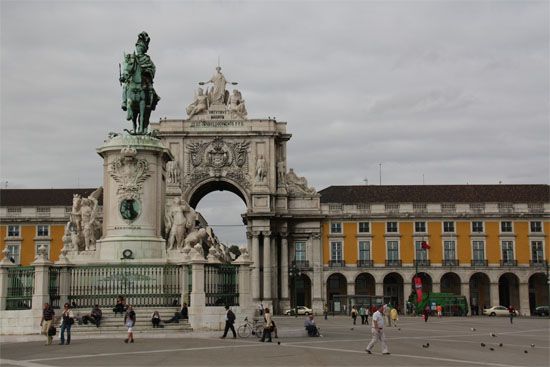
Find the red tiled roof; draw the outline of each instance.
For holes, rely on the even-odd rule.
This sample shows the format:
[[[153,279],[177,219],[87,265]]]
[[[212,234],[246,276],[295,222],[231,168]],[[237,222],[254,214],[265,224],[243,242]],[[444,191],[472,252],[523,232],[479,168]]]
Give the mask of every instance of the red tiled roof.
[[[340,203],[344,204],[367,203],[404,203],[408,202],[437,203],[461,203],[484,202],[531,203],[550,202],[550,186],[542,184],[510,185],[498,184],[500,185],[391,185],[331,186],[320,191],[321,203]]]

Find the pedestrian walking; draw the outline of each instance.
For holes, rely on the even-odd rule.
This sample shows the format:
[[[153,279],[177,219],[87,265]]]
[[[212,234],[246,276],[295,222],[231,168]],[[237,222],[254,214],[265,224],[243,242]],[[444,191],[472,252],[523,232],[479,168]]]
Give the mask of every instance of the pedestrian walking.
[[[390,317],[392,321],[393,326],[396,327],[397,327],[398,316],[398,312],[397,308],[392,308],[390,312]]]
[[[372,315],[371,311],[372,305],[366,308],[365,317],[365,322],[367,326],[369,323],[369,317],[373,316]]]
[[[387,304],[384,308],[383,314],[385,317],[387,321],[387,326],[390,327],[391,327],[391,320],[390,313],[391,305]]]
[[[510,324],[513,324],[513,319],[515,315],[515,309],[513,305],[511,305],[508,307],[510,322]]]
[[[438,318],[441,318],[442,316],[442,307],[441,305],[437,305],[436,308]]]
[[[236,337],[236,332],[234,326],[234,324],[236,317],[235,315],[228,305],[226,305],[225,308],[226,311],[225,322],[224,334],[220,337],[222,339],[226,338],[228,331],[231,330],[233,335],[234,340]]]
[[[136,320],[136,314],[134,310],[132,305],[128,305],[126,313],[124,317],[124,324],[127,326],[128,330],[127,329],[128,334],[126,339],[123,341],[126,343],[131,342],[129,343],[134,343],[133,330]]]
[[[328,304],[325,303],[323,307],[323,311],[324,319],[327,320],[328,318]]]
[[[267,337],[267,342],[272,342],[271,333],[273,330],[273,325],[269,308],[265,308],[264,313],[264,327],[262,337],[260,341],[265,343]]]
[[[373,313],[372,320],[372,324],[371,329],[372,335],[372,339],[366,348],[366,352],[369,354],[372,354],[372,348],[376,342],[381,342],[382,354],[386,355],[390,354],[385,340],[384,323],[384,309],[387,307],[384,305],[379,305],[377,311]]]
[[[53,320],[55,316],[55,312],[54,310],[49,303],[45,303],[43,307],[43,313],[40,325],[42,328],[42,334],[46,336],[47,337],[47,341],[45,345],[52,345],[53,335],[50,335],[50,327],[52,327]]]
[[[60,330],[60,345],[65,345],[65,332],[67,333],[66,344],[69,345],[71,341],[71,327],[74,323],[74,315],[70,307],[70,303],[65,303],[63,311],[61,317],[62,318]]]
[[[363,324],[364,326],[366,319],[366,310],[364,306],[365,305],[361,305],[358,311],[361,318],[361,324]]]
[[[425,305],[427,306],[425,307],[423,313],[424,321],[427,322],[430,314],[431,310],[429,305]]]
[[[353,307],[352,305],[351,316],[353,320],[353,325],[356,325],[356,321],[358,313],[355,304]]]

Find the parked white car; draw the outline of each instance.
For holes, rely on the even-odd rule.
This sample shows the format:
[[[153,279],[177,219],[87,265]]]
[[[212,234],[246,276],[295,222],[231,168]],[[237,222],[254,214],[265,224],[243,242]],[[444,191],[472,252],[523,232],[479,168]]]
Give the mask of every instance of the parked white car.
[[[298,306],[298,315],[308,315],[313,314],[313,310],[305,306]],[[287,310],[283,313],[286,315],[294,315],[295,313],[295,308],[292,308]]]
[[[509,312],[507,307],[501,306],[494,306],[490,308],[488,308],[483,310],[483,315],[494,316],[509,316]],[[516,316],[518,315],[518,311],[516,310],[514,311]]]

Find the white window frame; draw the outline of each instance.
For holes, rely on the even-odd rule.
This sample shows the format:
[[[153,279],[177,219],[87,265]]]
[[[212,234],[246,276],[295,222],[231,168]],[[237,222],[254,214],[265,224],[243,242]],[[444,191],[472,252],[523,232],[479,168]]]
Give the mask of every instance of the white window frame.
[[[504,258],[504,243],[511,244],[512,255],[513,255],[511,259],[506,259],[510,261],[515,261],[516,259],[515,241],[508,239],[505,240],[501,240],[500,243],[500,256],[502,261],[506,261]]]
[[[372,260],[371,245],[371,241],[369,240],[360,240],[359,239],[357,249],[358,247],[358,260],[365,260],[369,261]],[[361,256],[362,251],[361,250],[361,244],[366,242],[368,250],[368,255],[369,255],[367,259],[362,259]]]
[[[294,260],[297,261],[303,261],[307,260],[307,245],[306,241],[295,241],[294,244]],[[303,251],[298,251],[298,245],[302,245]],[[298,258],[298,253],[303,254],[304,258]]]
[[[543,222],[539,220],[535,220],[537,221],[530,221],[529,224],[529,233],[532,234],[542,234],[544,233],[544,229]],[[532,231],[532,223],[539,223],[540,225],[540,231]]]
[[[49,225],[40,224],[36,225],[36,237],[45,238],[49,238],[51,233],[50,232],[50,225]],[[47,232],[47,234],[45,235],[39,233],[39,228],[42,227],[46,228]]]
[[[542,239],[538,239],[536,240],[531,240],[529,241],[530,253],[531,261],[533,261],[534,263],[535,260],[533,256],[533,243],[536,242],[540,243],[541,245],[542,252],[541,261],[538,262],[544,262],[546,258],[545,255],[545,249],[544,242]]]
[[[21,226],[19,225],[8,225],[6,230],[6,234],[7,238],[20,238],[21,236]],[[10,227],[15,228],[17,228],[17,235],[11,235],[10,232]]]
[[[456,249],[456,241],[453,239],[444,239],[443,242],[443,259],[446,260],[456,260],[458,259]],[[452,243],[453,250],[454,256],[453,258],[448,258],[447,255],[446,243]]]
[[[388,234],[398,234],[399,232],[400,223],[397,221],[387,221],[386,224],[385,229],[385,233]],[[396,223],[396,231],[394,232],[390,232],[388,231],[388,227],[389,223]]]
[[[15,261],[14,265],[20,265],[21,261],[21,244],[19,243],[7,242],[6,244],[6,248],[7,248],[9,252],[8,257],[9,260],[9,257],[13,257]],[[11,248],[17,248],[17,252],[16,256],[13,256],[13,252],[12,252]]]
[[[420,240],[416,239],[414,242],[414,259],[417,260],[423,260],[421,261],[427,260],[425,261],[429,260],[429,253],[427,249],[422,249],[422,242],[426,241],[424,240]],[[417,255],[418,255],[418,251],[422,251],[420,252],[424,254],[423,256],[424,257],[419,259]],[[420,247],[420,250],[417,248]]]
[[[371,226],[369,221],[361,221],[357,223],[357,233],[362,234],[371,233]],[[361,231],[361,223],[366,223],[368,227],[368,231]]]
[[[336,234],[340,235],[343,234],[343,223],[340,221],[333,221],[335,222],[330,222],[330,233],[332,234]],[[334,232],[333,229],[333,225],[339,225],[340,229],[340,232]]]
[[[481,233],[485,233],[485,226],[484,221],[475,220],[477,221],[471,221],[471,233],[475,233],[477,234]],[[481,231],[474,231],[474,223],[481,223],[482,229]]]
[[[414,233],[427,233],[427,227],[428,229],[427,222],[425,221],[415,221],[414,224]],[[418,224],[416,223],[424,223],[424,231],[417,231],[416,225]]]
[[[443,221],[442,224],[442,233],[456,233],[456,222],[454,221]],[[446,231],[445,228],[445,223],[452,223],[453,230],[451,231]]]
[[[386,252],[385,256],[387,261],[397,260],[397,261],[401,260],[400,253],[400,241],[397,239],[388,239],[390,240],[386,240]],[[394,242],[397,243],[397,259],[390,259],[388,255],[389,255],[388,248],[389,250],[389,244],[390,242]]]
[[[344,246],[343,241],[330,241],[330,260],[333,261],[343,261],[344,259]],[[333,245],[335,244],[339,244],[340,248],[340,259],[335,259],[333,256]]]
[[[505,220],[507,221],[501,221],[500,223],[500,227],[499,229],[501,234],[510,234],[514,233],[514,225],[513,221]],[[503,231],[503,224],[506,223],[510,223],[510,231]]]
[[[487,260],[486,251],[486,241],[483,239],[473,239],[471,243],[471,259],[475,261],[476,260],[480,260],[485,261]],[[475,252],[474,247],[475,242],[481,242],[483,245],[483,259],[476,259],[474,256]]]

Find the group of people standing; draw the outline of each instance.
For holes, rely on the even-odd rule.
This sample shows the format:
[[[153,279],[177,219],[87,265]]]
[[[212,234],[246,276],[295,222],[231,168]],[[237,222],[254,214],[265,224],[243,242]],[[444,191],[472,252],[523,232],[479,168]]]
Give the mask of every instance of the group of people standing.
[[[60,327],[60,346],[65,344],[69,345],[71,341],[71,327],[75,321],[75,317],[69,303],[65,303],[61,316],[56,319],[55,311],[49,303],[45,303],[42,312],[42,318],[40,324],[42,328],[42,334],[46,335],[47,339],[46,345],[51,345],[53,341],[53,337],[56,333],[56,329],[54,323],[59,320],[61,322]]]
[[[374,313],[378,310],[377,306],[364,307],[366,306],[360,304],[359,308],[355,304],[351,310],[351,317],[353,321],[353,325],[356,325],[358,315],[361,319],[361,324],[365,325],[369,325],[369,317],[372,317]],[[397,326],[398,316],[398,310],[390,305],[385,305],[386,307],[384,308],[383,315],[386,319],[388,326]]]

